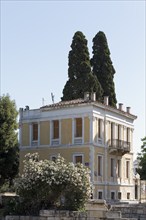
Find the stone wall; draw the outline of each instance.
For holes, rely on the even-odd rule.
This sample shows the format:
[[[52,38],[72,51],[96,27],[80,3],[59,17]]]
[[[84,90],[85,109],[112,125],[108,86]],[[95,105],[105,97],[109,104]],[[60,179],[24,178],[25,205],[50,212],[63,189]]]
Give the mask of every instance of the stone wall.
[[[46,210],[41,210],[40,212],[40,216],[6,216],[5,220],[109,220],[122,220],[121,217],[121,212],[119,211],[109,211],[93,210],[82,212],[68,211],[64,211]],[[126,220],[128,220],[127,218]]]
[[[114,211],[120,211],[122,216],[122,218],[136,218],[138,220],[146,220],[146,202],[144,205],[144,203],[142,204],[130,204],[113,205],[111,211],[111,212]]]
[[[76,211],[56,210],[41,210],[39,216],[7,216],[6,215],[5,220],[126,220],[146,220],[146,204],[125,204],[111,205],[110,209],[108,209],[104,202],[100,204],[95,202],[91,202],[93,203],[88,204],[86,208],[88,208],[87,211],[81,212]]]

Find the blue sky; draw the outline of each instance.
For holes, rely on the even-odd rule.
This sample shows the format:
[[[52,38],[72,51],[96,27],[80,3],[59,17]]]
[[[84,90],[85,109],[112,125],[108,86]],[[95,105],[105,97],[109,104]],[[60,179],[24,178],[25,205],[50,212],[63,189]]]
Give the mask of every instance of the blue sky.
[[[55,102],[58,102],[62,96],[62,91],[67,80],[68,74],[68,55],[73,36],[76,31],[82,31],[86,37],[91,58],[92,56],[92,40],[98,31],[103,31],[106,35],[114,67],[116,71],[114,80],[117,98],[118,102],[123,103],[125,108],[131,105],[131,112],[139,117],[135,122],[134,139],[134,150],[136,154],[140,149],[141,143],[141,138],[146,135],[146,107],[145,103],[146,83],[146,68],[145,64],[146,38],[145,26],[146,12],[146,4],[144,0],[138,1],[60,1],[15,1],[1,0],[1,89],[0,87],[1,95],[9,93],[10,97],[15,100],[18,109],[29,105],[31,109],[38,108],[42,105],[42,98],[44,98],[46,104],[51,103],[51,91],[55,96]]]

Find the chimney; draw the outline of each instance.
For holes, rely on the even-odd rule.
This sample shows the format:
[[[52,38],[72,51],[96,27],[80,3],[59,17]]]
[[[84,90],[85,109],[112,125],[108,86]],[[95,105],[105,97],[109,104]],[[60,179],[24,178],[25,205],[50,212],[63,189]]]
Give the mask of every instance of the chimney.
[[[109,96],[104,96],[104,103],[105,105],[109,105]]]
[[[29,106],[28,105],[26,106],[25,107],[26,112],[28,109],[29,111]]]
[[[96,92],[92,92],[91,95],[91,99],[92,101],[96,101]]]
[[[123,111],[123,103],[119,103],[119,110],[122,111]]]
[[[23,116],[23,108],[19,108],[19,120],[21,120]]]
[[[85,92],[84,95],[84,100],[87,101],[90,99],[89,92]]]
[[[131,107],[126,107],[127,113],[131,114],[130,113]]]

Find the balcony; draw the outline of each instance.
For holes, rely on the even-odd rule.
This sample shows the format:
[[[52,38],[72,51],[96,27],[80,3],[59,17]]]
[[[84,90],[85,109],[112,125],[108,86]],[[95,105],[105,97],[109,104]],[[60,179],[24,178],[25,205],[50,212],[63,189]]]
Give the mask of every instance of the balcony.
[[[129,142],[117,139],[111,139],[113,140],[109,140],[108,144],[109,148],[109,152],[110,154],[123,155],[130,152],[130,147],[131,143]]]

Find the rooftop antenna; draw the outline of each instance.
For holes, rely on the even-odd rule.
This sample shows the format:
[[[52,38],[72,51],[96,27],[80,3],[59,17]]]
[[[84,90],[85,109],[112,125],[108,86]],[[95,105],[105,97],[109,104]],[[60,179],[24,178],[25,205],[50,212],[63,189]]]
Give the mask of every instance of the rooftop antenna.
[[[42,98],[42,105],[43,107],[45,103],[45,99],[43,98]]]
[[[55,94],[51,93],[52,102],[54,105],[54,95]]]

